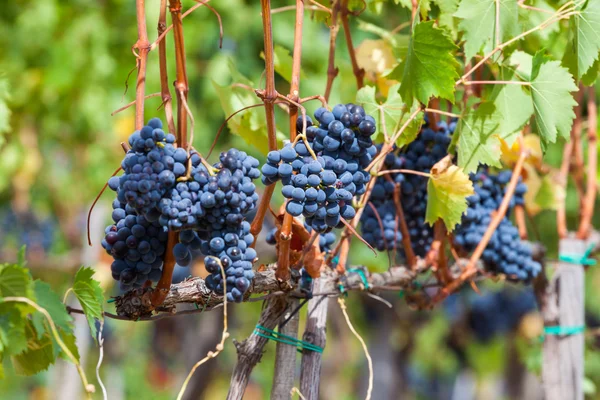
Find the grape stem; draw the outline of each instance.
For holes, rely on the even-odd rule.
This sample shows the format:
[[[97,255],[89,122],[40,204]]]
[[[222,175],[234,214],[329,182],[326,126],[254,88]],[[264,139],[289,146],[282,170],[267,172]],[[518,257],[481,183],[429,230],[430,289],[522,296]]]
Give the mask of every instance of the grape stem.
[[[339,29],[339,23],[338,16],[340,9],[340,2],[343,0],[332,0],[331,17],[330,33],[329,44],[328,65],[327,74],[327,80],[324,97],[328,102],[334,80],[337,76],[340,70],[335,65],[335,58],[336,40]]]
[[[365,70],[359,66],[357,61],[356,54],[353,44],[349,23],[348,16],[349,12],[348,7],[348,0],[342,0],[341,20],[342,22],[345,37],[354,75],[356,79],[357,85],[357,89],[361,89],[364,85],[364,80]]]
[[[585,197],[584,196],[581,218],[579,228],[576,236],[581,239],[587,239],[590,233],[591,222],[594,212],[594,206],[596,198],[597,186],[596,180],[597,172],[597,107],[595,101],[595,92],[591,86],[588,90],[587,112],[588,114],[588,132],[587,130],[588,141],[587,145],[588,149],[587,182]]]
[[[394,190],[393,196],[394,200],[394,204],[396,209],[396,213],[399,218],[399,222],[400,228],[402,235],[402,242],[404,249],[406,257],[407,263],[411,268],[415,268],[417,264],[417,258],[412,248],[409,230],[408,229],[401,202],[401,188],[399,184],[396,184]],[[386,176],[390,182],[392,180],[386,175]]]
[[[302,37],[304,13],[304,0],[296,0],[296,8],[293,55],[292,66],[292,74],[290,88],[290,94],[286,97],[278,94],[279,98],[289,101],[289,137],[291,142],[297,142],[297,127],[298,109],[301,109],[303,118],[302,119],[303,126],[301,135],[298,135],[303,137],[312,156],[316,159],[316,156],[306,139],[306,128],[307,124],[306,111],[302,105],[298,103],[301,66],[302,44]],[[284,282],[290,279],[290,247],[292,235],[292,230],[293,216],[286,212],[283,221],[280,233],[278,260],[278,267],[276,273],[276,277]]]
[[[564,193],[566,193],[569,172],[571,164],[571,160],[574,149],[575,139],[574,139],[577,135],[577,131],[582,129],[581,103],[578,101],[574,110],[575,116],[570,134],[571,140],[566,142],[564,147],[561,165],[557,180],[557,184],[562,187]],[[568,228],[567,224],[565,198],[563,197],[559,203],[557,210],[557,231],[559,239],[566,238],[568,234]]]
[[[272,31],[270,0],[261,0],[261,7],[264,38],[265,69],[266,85],[265,83],[264,97],[261,97],[264,103],[266,118],[268,141],[268,147],[270,151],[277,150],[276,126],[274,110],[274,105],[278,94],[275,87],[274,64],[274,49]],[[255,246],[258,235],[262,231],[263,222],[270,204],[271,198],[275,188],[276,184],[273,184],[266,187],[261,198],[258,206],[256,215],[252,223],[250,232],[254,235],[255,239],[253,246]]]
[[[550,25],[563,19],[567,19],[574,15],[581,13],[575,9],[579,3],[571,1],[562,6],[546,20],[534,27],[498,45],[488,53],[463,75],[455,84],[458,85],[466,82],[466,79],[476,70],[480,67],[495,54],[511,44],[520,40],[531,33],[542,30]]]
[[[166,41],[163,34],[167,30],[166,26],[167,0],[161,0],[157,29],[160,40],[158,40],[159,63],[159,67],[161,91],[161,96],[164,107],[167,125],[169,132],[175,134],[175,126],[172,107],[172,98],[169,87],[167,66],[166,49]]]
[[[138,70],[136,86],[135,117],[135,129],[140,130],[144,125],[144,110],[145,88],[147,62],[147,58],[149,50],[149,46],[146,23],[145,12],[145,0],[136,0],[136,13],[138,33],[138,39],[133,48],[138,50],[137,56],[137,68]]]
[[[137,104],[137,100],[135,100],[131,102],[122,107],[116,110],[111,113],[111,116],[113,116],[127,109],[132,106]],[[153,97],[157,97],[161,95],[161,93],[152,93],[154,94],[146,95],[144,98],[144,99],[148,99]]]
[[[515,218],[516,224],[518,228],[520,240],[527,240],[528,238],[527,228],[526,224],[525,209],[523,205],[516,205],[514,209],[515,211]]]
[[[205,6],[214,13],[218,20],[220,31],[220,35],[219,48],[223,47],[222,46],[223,34],[223,28],[221,19],[220,15],[212,6],[208,5],[210,0],[203,1],[201,0],[193,0],[198,3],[191,7],[185,12],[181,16],[182,19],[201,6]],[[150,45],[150,50],[154,50],[157,45],[160,45],[160,43],[164,38],[167,33],[173,29],[173,24],[171,24],[162,31],[159,31],[159,35],[155,41]],[[167,0],[161,0],[161,6],[163,1]]]
[[[187,140],[187,102],[186,102],[188,90],[187,78],[185,62],[185,52],[181,12],[182,6],[180,0],[169,0],[169,8],[171,13],[173,24],[176,65],[176,74],[175,91],[179,94],[177,97],[177,147],[184,147],[188,145]],[[151,296],[151,303],[153,307],[157,307],[163,303],[169,292],[171,286],[174,267],[176,262],[173,253],[173,248],[178,241],[178,234],[174,231],[169,231],[166,247],[162,273],[161,277],[154,290]]]
[[[353,334],[360,342],[366,357],[368,366],[369,374],[367,393],[365,399],[366,400],[370,400],[372,392],[373,386],[373,381],[374,375],[372,358],[371,357],[366,344],[364,340],[356,330],[352,324],[350,320],[345,302],[344,298],[338,298],[338,302],[347,324],[349,328]]]
[[[583,155],[582,133],[583,125],[583,116],[584,88],[580,84],[577,99],[577,105],[575,110],[577,122],[574,122],[574,127],[571,138],[573,142],[573,157],[571,158],[570,173],[573,178],[579,201],[579,216],[581,217],[583,210],[583,203],[585,195],[584,170],[585,170]]]

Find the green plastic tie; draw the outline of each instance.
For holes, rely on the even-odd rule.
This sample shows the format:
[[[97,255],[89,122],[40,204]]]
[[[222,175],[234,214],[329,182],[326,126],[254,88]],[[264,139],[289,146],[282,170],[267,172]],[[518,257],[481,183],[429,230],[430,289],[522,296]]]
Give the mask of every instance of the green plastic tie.
[[[579,334],[584,332],[585,328],[582,324],[581,326],[548,326],[544,327],[544,334],[547,335],[567,336]]]
[[[351,268],[353,269],[348,269],[347,272],[353,272],[359,274],[362,282],[366,290],[367,289],[369,288],[369,284],[366,276],[363,270],[361,269],[355,268]]]
[[[297,347],[298,351],[300,352],[304,350],[307,350],[323,354],[323,348],[318,346],[295,338],[275,331],[267,328],[257,323],[254,333],[259,336],[267,339]]]
[[[557,325],[559,326],[548,326],[544,327],[544,331],[540,337],[540,341],[543,342],[546,335],[561,336],[569,336],[583,333],[585,329],[585,326],[563,326]]]
[[[588,248],[583,255],[567,254],[559,254],[559,260],[565,262],[577,265],[593,266],[597,264],[597,260],[593,259],[589,257],[595,247],[592,243]]]
[[[115,299],[113,298],[111,298],[107,300],[107,303],[114,303],[115,301]]]

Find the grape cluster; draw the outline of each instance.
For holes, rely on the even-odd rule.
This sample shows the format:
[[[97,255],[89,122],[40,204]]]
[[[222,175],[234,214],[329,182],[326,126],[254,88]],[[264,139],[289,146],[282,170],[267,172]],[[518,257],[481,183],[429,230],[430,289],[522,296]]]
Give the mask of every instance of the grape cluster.
[[[425,218],[427,199],[427,178],[413,174],[390,173],[377,178],[372,191],[370,199],[371,204],[366,207],[361,218],[361,230],[363,238],[374,247],[381,251],[400,250],[398,254],[402,254],[402,234],[398,228],[399,222],[396,205],[394,201],[394,192],[398,185],[402,195],[400,202],[410,236],[412,247],[416,255],[421,256],[425,255],[433,239],[432,228],[425,224]],[[429,172],[432,167],[447,154],[448,146],[456,126],[455,120],[448,124],[444,121],[440,121],[435,131],[426,120],[417,138],[404,149],[395,149],[385,157],[384,164],[382,170],[407,169],[424,172]]]
[[[254,241],[248,223],[244,221],[245,216],[256,208],[258,197],[253,180],[260,176],[258,160],[234,148],[220,154],[219,162],[209,166],[195,150],[187,151],[174,145],[175,136],[163,133],[161,120],[153,119],[139,131],[134,132],[129,139],[130,148],[122,163],[124,175],[109,179],[109,187],[117,192],[117,198],[114,203],[113,219],[117,225],[108,226],[103,244],[105,248],[115,259],[113,266],[113,277],[121,281],[124,288],[145,282],[144,276],[150,272],[145,265],[153,254],[152,266],[159,272],[154,274],[159,276],[168,231],[179,231],[179,242],[172,248],[178,267],[187,267],[195,257],[205,254],[205,262],[215,281],[220,280],[220,271],[214,271],[214,255],[219,257],[228,275],[236,278],[228,288],[229,301],[240,301],[253,276],[252,264],[256,257],[254,250],[247,247]],[[209,243],[219,237],[225,244],[224,254],[211,248]],[[240,260],[247,271],[239,277],[229,266],[233,265]],[[155,240],[160,240],[161,247],[146,251],[147,244]],[[136,233],[132,232],[133,227],[124,221],[137,221]],[[211,287],[218,292],[222,292],[222,287],[216,284]]]
[[[205,281],[208,288],[222,294],[225,285],[227,301],[241,302],[243,298],[243,294],[247,291],[254,276],[252,267],[257,257],[256,251],[250,247],[255,239],[250,232],[250,224],[244,220],[238,227],[229,226],[219,231],[211,232],[210,239],[202,242],[202,253],[206,255],[204,262],[207,270],[210,274]],[[223,284],[220,266],[224,269],[226,280],[226,285]]]
[[[119,177],[112,177],[109,181],[109,187],[117,192],[117,197],[121,203],[127,204],[141,214],[151,213],[150,218],[156,217],[155,207],[167,191],[175,185],[177,178],[183,176],[186,171],[185,163],[187,159],[187,152],[183,149],[177,149],[173,144],[176,138],[171,134],[166,134],[162,129],[162,124],[159,119],[153,118],[142,129],[133,133],[129,138],[129,144],[131,148],[126,155],[121,164],[124,174]]]
[[[323,108],[317,109],[314,115],[319,124],[315,125],[310,117],[306,118],[306,136],[295,143],[285,145],[281,150],[268,152],[267,163],[262,166],[263,184],[270,185],[281,179],[283,184],[282,193],[288,200],[285,211],[294,216],[303,215],[311,228],[322,234],[344,225],[341,219],[348,220],[354,218],[356,212],[352,204],[353,196],[365,193],[365,185],[370,176],[365,170],[378,151],[370,137],[376,132],[376,124],[374,118],[366,114],[362,107],[352,104],[337,104],[331,112]],[[304,120],[299,118],[297,128],[301,134]]]
[[[475,194],[468,198],[468,208],[454,234],[454,244],[468,252],[473,251],[481,240],[491,221],[492,217],[491,213],[498,209],[505,193],[506,186],[512,175],[512,171],[502,171],[495,175],[485,169],[479,171],[471,176],[474,186]],[[517,228],[513,226],[507,213],[492,236],[481,257],[486,268],[492,272],[506,274],[510,280],[531,281],[541,270],[541,265],[533,260],[530,245],[520,240]],[[523,197],[527,189],[525,184],[520,182],[517,186],[509,207],[509,211],[515,205],[522,205],[524,201]]]
[[[260,176],[258,160],[236,149],[231,149],[227,152],[221,153],[219,162],[213,165],[213,169],[219,171],[213,176],[203,163],[197,153],[191,155],[191,180],[177,183],[174,189],[161,199],[158,205],[161,214],[159,221],[173,230],[187,229],[208,230],[219,230],[228,225],[239,225],[243,220],[245,215],[254,209],[258,200],[258,195],[255,191],[256,187],[252,181]]]
[[[138,287],[142,285],[148,280],[156,281],[160,279],[163,262],[162,258],[165,251],[168,234],[167,229],[156,222],[150,222],[143,216],[137,214],[134,208],[114,199],[112,217],[114,224],[108,226],[105,230],[105,236],[101,243],[107,253],[113,256],[114,260],[111,266],[112,277],[120,282],[121,290],[128,290],[133,287]]]
[[[33,255],[37,257],[44,257],[51,249],[55,238],[54,233],[57,229],[57,221],[52,217],[45,217],[31,210],[15,212],[11,206],[0,210],[0,251],[14,242],[25,245],[25,250],[28,255]]]

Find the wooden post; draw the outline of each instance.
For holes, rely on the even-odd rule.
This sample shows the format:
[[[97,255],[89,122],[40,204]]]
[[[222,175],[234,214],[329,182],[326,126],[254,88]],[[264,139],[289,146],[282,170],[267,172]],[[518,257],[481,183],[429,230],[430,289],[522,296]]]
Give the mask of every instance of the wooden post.
[[[324,349],[326,342],[326,326],[329,298],[325,296],[320,296],[312,299],[308,302],[307,320],[303,340],[310,343],[318,346]],[[301,363],[300,390],[306,400],[318,400],[322,360],[322,353],[304,350]],[[328,282],[322,277],[315,280],[313,291],[316,293],[326,292],[333,289],[332,281]]]
[[[542,376],[543,387],[546,400],[583,400],[584,360],[584,334],[582,332],[571,335],[546,335],[543,345]],[[560,261],[545,291],[541,309],[545,327],[558,326],[566,328],[584,326],[584,266]],[[570,236],[560,240],[559,245],[560,254],[584,255],[589,242]]]
[[[294,387],[296,366],[296,357],[297,349],[294,345],[278,342],[276,348],[275,369],[271,394],[271,399],[276,400],[290,399],[290,390]],[[299,322],[299,311],[283,326],[279,326],[279,333],[292,337],[297,338]],[[292,312],[295,311],[299,304],[299,299],[290,298],[288,301],[288,307],[282,319],[282,322],[289,318]]]

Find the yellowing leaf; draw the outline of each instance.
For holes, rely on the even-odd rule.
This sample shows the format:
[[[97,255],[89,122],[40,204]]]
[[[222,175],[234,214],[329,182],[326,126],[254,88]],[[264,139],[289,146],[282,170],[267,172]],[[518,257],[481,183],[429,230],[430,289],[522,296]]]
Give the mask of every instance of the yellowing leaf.
[[[462,169],[455,165],[451,164],[450,156],[447,156],[441,160],[432,168],[427,190],[428,194],[428,199],[426,213],[426,222],[433,225],[435,221],[441,218],[444,222],[448,231],[452,231],[461,220],[462,215],[466,210],[468,206],[466,198],[474,193],[472,182]]]
[[[523,139],[524,148],[529,152],[529,154],[525,162],[537,168],[541,167],[543,155],[539,136],[532,134],[526,134]],[[502,154],[501,159],[503,164],[510,167],[516,163],[519,157],[520,151],[520,146],[519,141],[514,141],[511,146],[503,139],[501,139],[501,148]]]
[[[554,177],[554,173],[546,174],[541,176],[535,168],[530,164],[525,164],[524,168],[526,172],[524,181],[528,189],[524,196],[525,206],[529,214],[535,215],[544,210],[556,210],[559,205],[564,201],[565,193],[564,189],[558,184],[558,180]]]
[[[381,75],[385,71],[391,68],[395,65],[396,61],[390,44],[384,40],[374,40],[366,39],[357,47],[356,52],[357,61],[360,67],[364,69],[367,74],[371,76],[371,80],[375,79],[377,75]]]

